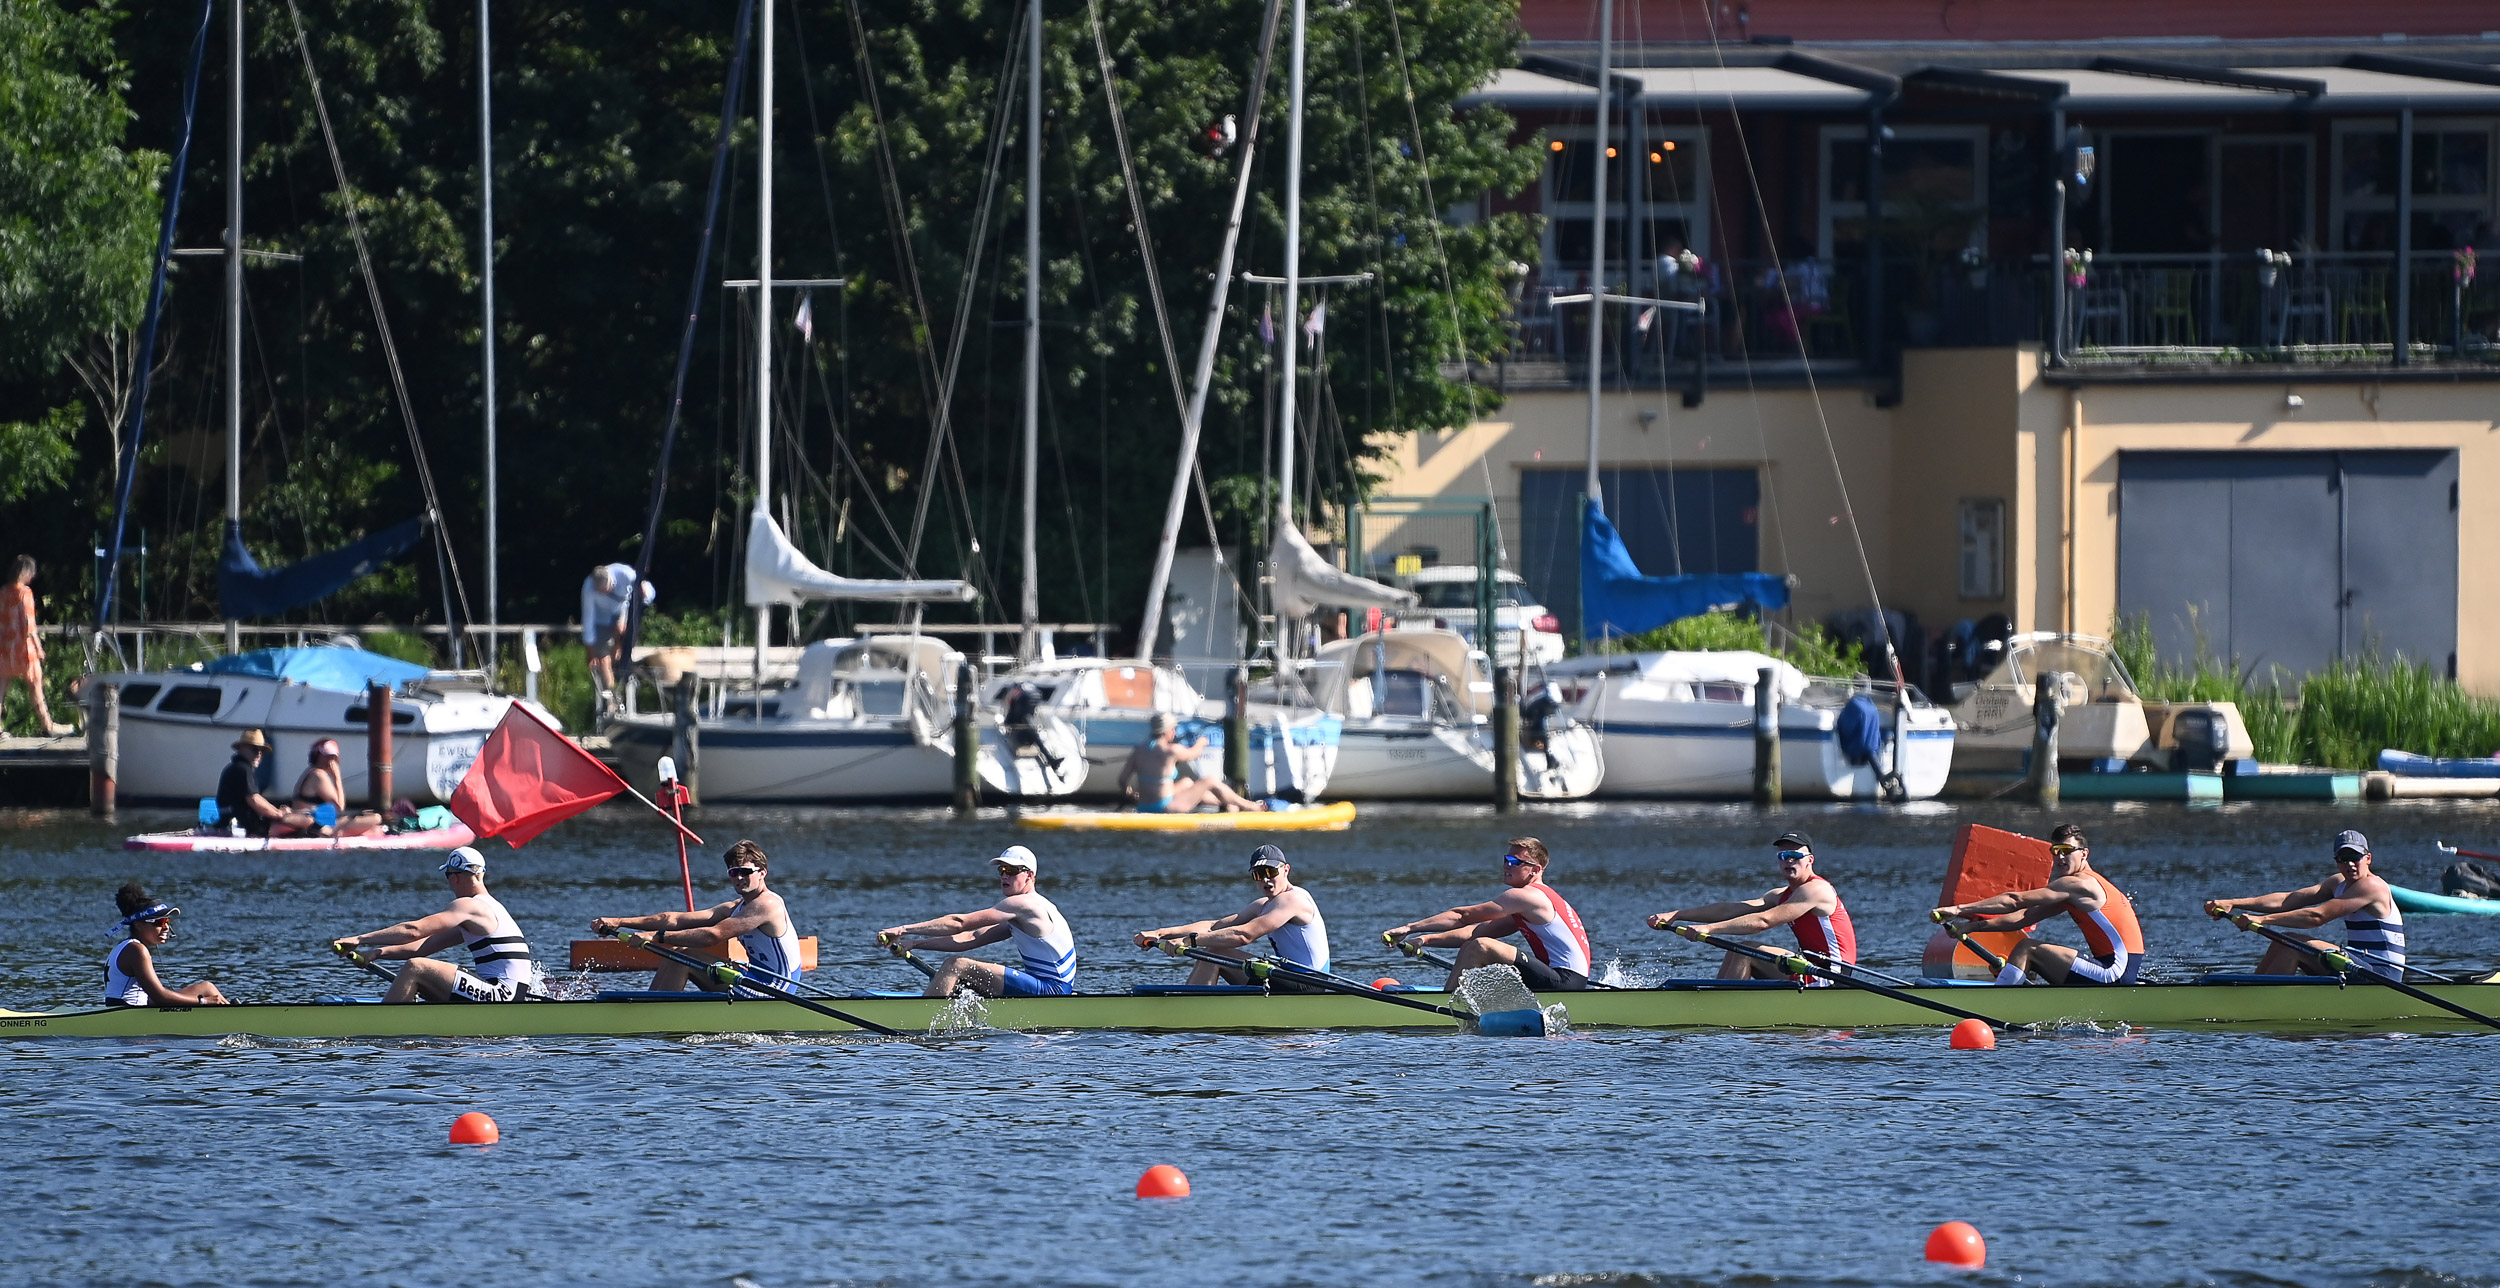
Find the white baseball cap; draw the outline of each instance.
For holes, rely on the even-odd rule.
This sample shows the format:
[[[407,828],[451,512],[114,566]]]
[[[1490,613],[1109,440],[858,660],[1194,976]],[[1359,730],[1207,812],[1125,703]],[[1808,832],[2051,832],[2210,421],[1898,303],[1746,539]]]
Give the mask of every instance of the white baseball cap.
[[[461,846],[451,851],[441,869],[442,873],[465,872],[482,877],[485,871],[485,861],[481,853],[473,847]]]
[[[1038,874],[1038,860],[1031,850],[1021,845],[1009,847],[991,861],[995,866],[1018,869]]]

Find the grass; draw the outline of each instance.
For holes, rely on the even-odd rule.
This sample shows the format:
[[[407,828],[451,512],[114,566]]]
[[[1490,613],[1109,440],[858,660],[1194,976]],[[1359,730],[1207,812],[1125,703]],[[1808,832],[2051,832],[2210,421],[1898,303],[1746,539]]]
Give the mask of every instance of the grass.
[[[1809,675],[1847,677],[1864,672],[1862,648],[1854,644],[1843,648],[1817,625],[1810,624],[1798,632],[1781,632],[1786,642],[1775,647],[1761,621],[1732,612],[1716,611],[1678,620],[1645,633],[1608,641],[1607,652],[1688,651],[1756,651],[1783,658]]]

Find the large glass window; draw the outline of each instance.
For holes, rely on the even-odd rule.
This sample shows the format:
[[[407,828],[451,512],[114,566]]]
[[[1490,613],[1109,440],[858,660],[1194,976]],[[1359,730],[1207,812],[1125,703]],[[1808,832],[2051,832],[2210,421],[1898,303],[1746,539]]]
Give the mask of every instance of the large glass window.
[[[1967,245],[1984,249],[1986,176],[1985,127],[1897,127],[1884,152],[1883,194],[1887,242],[1905,254],[1949,253]],[[1819,253],[1829,258],[1862,254],[1865,246],[1867,152],[1864,130],[1853,126],[1827,126],[1822,138],[1820,223],[1816,230]]]
[[[2443,122],[2416,126],[2410,179],[2414,249],[2441,250],[2486,242],[2492,237],[2494,132],[2489,122]],[[2334,228],[2337,249],[2348,251],[2392,251],[2397,241],[2394,210],[2399,168],[2399,137],[2389,123],[2364,122],[2341,128],[2336,137]]]
[[[1707,171],[1701,134],[1697,131],[1646,132],[1617,129],[1613,156],[1606,158],[1607,205],[1604,213],[1607,261],[1618,268],[1630,258],[1640,261],[1639,288],[1650,289],[1650,260],[1686,248],[1708,256]],[[1567,132],[1549,142],[1543,189],[1547,219],[1544,283],[1562,289],[1579,282],[1591,265],[1598,212],[1593,201],[1599,154],[1593,135],[1584,130],[1576,138]],[[1635,136],[1639,141],[1638,155],[1625,155]]]

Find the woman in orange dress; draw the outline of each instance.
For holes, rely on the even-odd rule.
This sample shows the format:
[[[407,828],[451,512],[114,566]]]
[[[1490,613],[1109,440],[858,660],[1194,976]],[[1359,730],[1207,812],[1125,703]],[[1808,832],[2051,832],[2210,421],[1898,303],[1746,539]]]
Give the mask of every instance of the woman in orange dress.
[[[36,603],[30,588],[37,566],[31,555],[19,555],[11,583],[0,590],[0,698],[5,698],[9,682],[23,680],[29,687],[37,718],[45,734],[56,737],[74,732],[73,726],[54,722],[49,711],[42,676],[43,649],[36,621]]]

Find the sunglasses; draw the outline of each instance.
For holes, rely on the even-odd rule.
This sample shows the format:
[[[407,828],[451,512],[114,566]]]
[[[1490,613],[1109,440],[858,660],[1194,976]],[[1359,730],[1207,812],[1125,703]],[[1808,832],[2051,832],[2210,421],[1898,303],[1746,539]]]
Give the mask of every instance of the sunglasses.
[[[2050,847],[2053,855],[2059,857],[2066,857],[2087,850],[2089,847],[2070,844],[2057,844]]]
[[[733,866],[726,869],[727,875],[733,879],[743,879],[754,875],[763,870],[753,866]]]
[[[1799,850],[1784,850],[1777,853],[1777,860],[1783,862],[1796,862],[1811,859],[1812,855],[1809,851]]]
[[[1282,869],[1268,866],[1253,866],[1249,870],[1254,877],[1264,877],[1282,874]]]
[[[1543,865],[1516,855],[1505,854],[1503,861],[1506,867],[1535,866],[1539,867]]]

